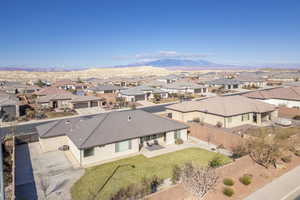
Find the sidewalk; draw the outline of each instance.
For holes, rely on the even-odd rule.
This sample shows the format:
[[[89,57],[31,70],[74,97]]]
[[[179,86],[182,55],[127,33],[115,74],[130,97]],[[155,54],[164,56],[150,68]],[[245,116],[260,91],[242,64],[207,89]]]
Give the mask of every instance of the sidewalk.
[[[300,166],[299,166],[287,173],[274,180],[270,183],[248,196],[245,200],[293,200],[293,198],[289,198],[295,193],[300,193]]]

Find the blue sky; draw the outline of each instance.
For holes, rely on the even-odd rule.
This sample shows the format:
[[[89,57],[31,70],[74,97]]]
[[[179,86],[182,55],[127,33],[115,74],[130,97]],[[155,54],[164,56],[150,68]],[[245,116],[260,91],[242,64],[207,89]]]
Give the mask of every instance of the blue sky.
[[[243,64],[247,65],[265,63],[300,63],[300,0],[209,0],[205,1],[199,0],[111,0],[107,1],[52,0],[0,0],[0,65],[22,65],[47,66],[55,65],[66,66],[103,66],[123,64],[168,56],[184,58],[203,59],[219,63],[230,64]]]

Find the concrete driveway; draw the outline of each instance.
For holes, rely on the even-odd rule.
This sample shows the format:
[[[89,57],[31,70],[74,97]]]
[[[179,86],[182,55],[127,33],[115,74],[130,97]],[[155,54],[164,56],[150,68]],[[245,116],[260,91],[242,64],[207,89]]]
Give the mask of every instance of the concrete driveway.
[[[16,181],[18,186],[17,187],[17,199],[27,200],[44,199],[44,195],[46,194],[48,200],[71,200],[70,189],[74,182],[80,178],[83,174],[84,170],[79,168],[75,170],[72,165],[66,157],[64,153],[60,151],[56,151],[44,153],[41,151],[39,143],[31,143],[28,145],[21,145],[17,146],[17,152],[16,156],[17,161],[20,160],[17,164],[16,169],[17,177]],[[27,190],[31,192],[23,192]]]

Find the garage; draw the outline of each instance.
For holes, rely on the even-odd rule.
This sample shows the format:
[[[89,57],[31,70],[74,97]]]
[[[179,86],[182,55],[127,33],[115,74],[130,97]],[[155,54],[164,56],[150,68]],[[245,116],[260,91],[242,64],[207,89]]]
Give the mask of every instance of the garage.
[[[73,103],[74,110],[75,109],[84,108],[88,108],[89,107],[88,102],[80,102],[76,103]]]

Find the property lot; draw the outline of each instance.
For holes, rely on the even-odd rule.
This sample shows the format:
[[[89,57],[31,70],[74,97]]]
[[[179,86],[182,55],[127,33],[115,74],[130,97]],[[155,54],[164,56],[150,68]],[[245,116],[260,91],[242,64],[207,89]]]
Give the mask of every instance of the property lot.
[[[74,169],[69,161],[65,156],[64,152],[56,151],[44,153],[43,154],[40,148],[39,143],[31,143],[27,145],[18,145],[16,154],[17,160],[16,172],[17,174],[17,199],[24,200],[29,199],[27,200],[43,199],[46,194],[48,200],[70,200],[70,189],[72,185],[77,179],[83,175],[84,169]]]
[[[181,165],[187,162],[193,162],[200,165],[207,165],[209,161],[217,155],[216,153],[207,151],[199,148],[190,148],[150,158],[147,158],[141,155],[136,156],[101,165],[87,169],[85,174],[78,180],[72,188],[72,196],[74,200],[79,200],[88,199],[89,195],[96,195],[96,200],[104,200],[109,199],[109,197],[123,187],[127,186],[132,183],[136,183],[142,180],[143,177],[151,177],[156,175],[164,179],[171,177],[172,171],[174,165]],[[102,187],[106,180],[112,174],[116,167],[122,165],[123,167],[118,170],[103,189],[101,192],[97,193],[97,190]],[[220,155],[224,163],[227,163],[231,161],[227,156]],[[130,167],[134,165],[134,168]]]

